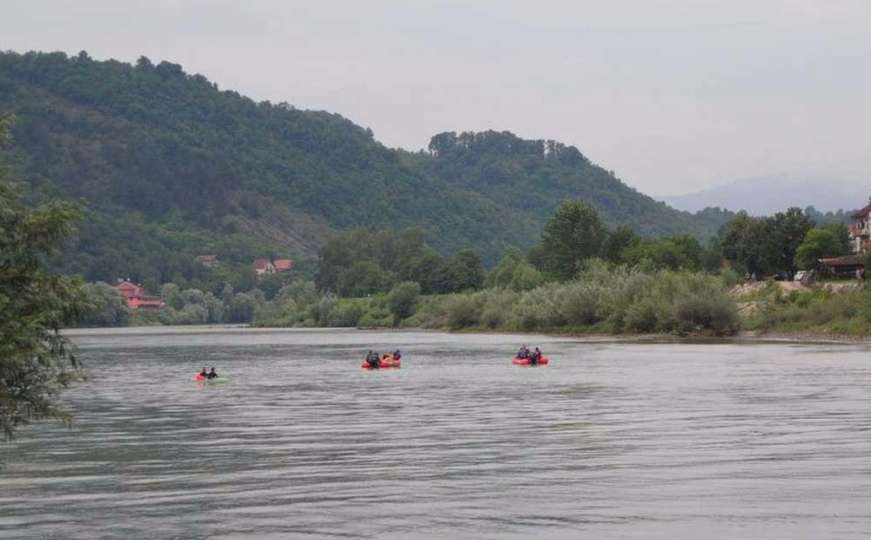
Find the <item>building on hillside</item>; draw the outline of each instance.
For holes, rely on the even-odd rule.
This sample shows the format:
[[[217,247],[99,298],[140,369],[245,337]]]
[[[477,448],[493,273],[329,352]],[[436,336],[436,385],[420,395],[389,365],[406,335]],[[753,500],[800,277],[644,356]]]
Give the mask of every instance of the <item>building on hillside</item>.
[[[871,200],[869,204],[852,215],[853,222],[849,227],[851,238],[853,242],[853,251],[858,254],[863,254],[871,248]]]
[[[293,267],[294,262],[290,259],[275,259],[273,262],[276,272],[285,272],[290,271]]]
[[[195,261],[200,264],[206,267],[211,268],[217,267],[219,265],[219,261],[216,255],[200,255],[195,257]]]
[[[276,271],[276,269],[272,262],[268,259],[258,259],[254,261],[254,268],[256,276],[261,277],[268,274],[274,274]]]
[[[147,296],[144,289],[139,285],[128,280],[120,280],[116,288],[127,303],[128,307],[132,309],[159,309],[165,305],[163,301],[158,297]]]

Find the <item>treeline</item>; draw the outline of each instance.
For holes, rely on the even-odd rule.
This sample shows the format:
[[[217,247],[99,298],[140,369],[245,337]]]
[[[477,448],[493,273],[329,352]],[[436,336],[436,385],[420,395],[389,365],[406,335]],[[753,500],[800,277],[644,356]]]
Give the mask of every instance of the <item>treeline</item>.
[[[716,241],[707,246],[684,234],[657,240],[644,240],[626,227],[608,228],[593,208],[584,202],[570,201],[563,204],[545,226],[540,243],[526,253],[509,249],[499,263],[486,272],[474,252],[464,251],[448,257],[439,256],[426,246],[417,230],[375,232],[360,230],[333,237],[320,253],[318,274],[314,283],[298,283],[284,287],[274,299],[262,305],[256,316],[256,324],[282,326],[416,326],[430,328],[622,332],[655,332],[731,334],[739,328],[735,306],[726,293],[726,281],[701,271],[720,268],[721,259]]]
[[[389,291],[397,282],[408,281],[416,282],[424,294],[441,294],[479,289],[484,283],[485,273],[481,258],[477,252],[471,249],[466,249],[446,258],[425,244],[421,229],[407,229],[399,232],[388,231],[372,232],[365,230],[357,230],[333,236],[320,251],[315,282],[319,290],[332,292],[345,297],[358,297]]]
[[[528,290],[549,281],[564,281],[576,277],[588,260],[599,259],[613,264],[641,268],[648,271],[666,270],[717,271],[721,262],[719,246],[715,240],[705,247],[693,237],[682,234],[659,239],[644,239],[625,226],[610,228],[602,221],[597,210],[585,202],[567,201],[561,205],[546,224],[540,241],[526,254],[516,249],[508,249],[500,261],[488,274],[485,270],[480,257],[473,249],[464,249],[451,256],[442,256],[427,245],[419,229],[374,231],[356,230],[333,236],[320,251],[315,284],[318,290],[342,297],[359,297],[388,292],[399,282],[416,282],[424,295],[472,291],[487,287],[509,288],[515,290]]]
[[[175,283],[166,283],[159,287],[157,296],[165,305],[159,309],[147,308],[131,309],[115,285],[103,282],[88,283],[83,286],[83,294],[91,308],[83,313],[78,321],[79,326],[99,327],[106,326],[183,325],[229,323],[242,324],[255,322],[256,313],[271,301],[279,301],[286,296],[289,284],[293,283],[290,289],[306,282],[301,274],[273,274],[258,280],[252,277],[251,286],[241,289],[236,288],[228,281],[213,281],[213,290],[196,287],[197,281],[190,281],[181,286]]]
[[[744,277],[768,277],[815,265],[818,258],[850,253],[849,237],[844,224],[816,226],[811,218],[797,207],[762,219],[740,214],[704,245],[687,234],[658,239],[644,239],[625,226],[607,227],[593,207],[581,201],[566,201],[545,224],[540,241],[526,253],[512,248],[488,271],[476,251],[465,249],[445,257],[428,246],[420,229],[370,231],[359,229],[332,236],[320,251],[313,280],[299,274],[269,276],[258,280],[252,275],[238,286],[218,269],[209,269],[208,279],[163,284],[160,294],[168,306],[158,312],[131,312],[121,305],[113,286],[89,285],[89,295],[102,299],[103,315],[82,322],[86,324],[200,324],[224,322],[287,326],[412,326],[527,330],[538,329],[616,332],[704,332],[727,335],[739,328],[734,303],[725,292]]]
[[[791,208],[768,217],[752,217],[742,211],[720,230],[718,239],[723,259],[728,262],[738,271],[748,277],[759,279],[779,274],[779,277],[791,279],[798,269],[810,270],[816,267],[820,258],[844,256],[852,252],[850,237],[847,225],[836,223],[818,226],[810,216],[799,208]]]

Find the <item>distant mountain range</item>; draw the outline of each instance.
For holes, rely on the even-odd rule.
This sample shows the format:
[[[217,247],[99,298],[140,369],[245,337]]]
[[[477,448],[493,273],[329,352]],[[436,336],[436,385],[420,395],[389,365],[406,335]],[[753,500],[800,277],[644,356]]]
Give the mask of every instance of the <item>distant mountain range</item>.
[[[312,258],[331,232],[357,227],[382,228],[420,227],[431,246],[446,253],[467,247],[477,249],[490,264],[509,246],[527,248],[537,241],[543,225],[563,200],[582,199],[597,207],[606,223],[628,225],[647,238],[686,232],[705,240],[731,215],[713,210],[696,215],[674,209],[631,188],[575,148],[554,141],[524,140],[508,132],[444,133],[434,136],[428,149],[417,153],[387,148],[375,139],[371,131],[333,113],[299,110],[285,103],[256,102],[233,91],[222,90],[203,76],[187,74],[176,64],[140,58],[135,65],[114,61],[96,61],[85,54],[0,52],[0,112],[12,112],[18,117],[13,129],[15,146],[0,155],[29,185],[28,195],[35,200],[56,197],[80,200],[87,210],[80,236],[61,260],[62,270],[81,273],[88,279],[112,279],[120,275],[159,284],[196,273],[195,255],[213,255],[240,265],[257,257]]]
[[[660,198],[666,203],[678,209],[690,212],[696,212],[709,207],[718,207],[734,211],[745,210],[752,215],[768,215],[792,207],[804,208],[811,206],[821,211],[853,210],[866,205],[871,194],[871,180],[868,186],[857,185],[833,178],[815,177],[796,177],[785,175],[750,177],[723,185],[684,195],[668,196]]]

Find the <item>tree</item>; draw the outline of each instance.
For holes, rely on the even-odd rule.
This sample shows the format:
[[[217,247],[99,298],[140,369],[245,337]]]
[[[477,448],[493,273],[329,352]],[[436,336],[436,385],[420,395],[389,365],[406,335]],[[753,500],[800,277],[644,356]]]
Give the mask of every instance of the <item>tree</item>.
[[[389,290],[394,280],[394,276],[380,267],[376,262],[369,260],[355,262],[350,268],[343,269],[339,274],[335,289],[339,295],[345,297],[361,297]]]
[[[554,215],[545,226],[542,236],[539,264],[544,272],[565,281],[575,276],[584,261],[600,255],[608,232],[600,219],[597,211],[587,203],[579,201],[566,201],[559,207]]]
[[[826,257],[836,257],[850,254],[851,250],[849,242],[849,234],[845,225],[836,224],[809,230],[802,242],[796,250],[795,263],[801,269],[815,269],[818,259]]]
[[[117,288],[102,282],[83,285],[83,292],[90,307],[82,315],[78,323],[87,326],[126,326],[129,321],[131,312],[125,300],[121,295]]]
[[[447,263],[453,278],[451,287],[451,292],[457,292],[480,289],[484,283],[485,273],[481,259],[479,255],[476,251],[469,249],[464,249],[448,259]]]
[[[770,258],[767,252],[767,233],[765,221],[759,218],[755,218],[742,211],[721,229],[720,234],[723,257],[734,264],[738,270],[760,277],[769,271],[771,267]]]
[[[421,288],[418,283],[405,281],[393,287],[387,297],[387,302],[390,310],[397,322],[408,317],[413,313],[420,294]]]
[[[174,283],[165,283],[161,289],[161,297],[164,302],[175,310],[179,310],[183,308],[185,304],[185,299],[181,293],[179,286]]]
[[[645,262],[654,268],[661,269],[698,271],[702,263],[702,257],[704,250],[697,240],[687,235],[677,235],[670,238],[655,240],[649,240],[640,242],[625,251],[623,257],[626,262],[633,265],[639,265]]]
[[[71,235],[78,211],[70,204],[54,202],[32,209],[21,206],[17,192],[10,184],[6,172],[0,169],[0,427],[6,440],[12,438],[19,427],[34,420],[70,418],[55,401],[59,392],[82,374],[68,341],[59,332],[62,327],[76,322],[87,307],[80,280],[51,273],[45,269],[43,258],[57,249],[64,239]],[[0,115],[0,141],[9,141],[6,128],[11,120]]]
[[[542,284],[544,280],[540,272],[527,262],[520,251],[516,249],[509,249],[496,267],[488,274],[485,285],[489,287],[510,289],[518,292],[532,289]]]
[[[612,231],[608,235],[603,245],[601,257],[607,261],[617,264],[626,262],[624,258],[624,252],[628,249],[638,245],[640,243],[640,239],[636,233],[629,227],[624,225],[619,225]]]
[[[257,304],[255,298],[249,294],[245,293],[238,293],[233,298],[229,306],[227,317],[228,321],[232,323],[247,323],[253,321]]]
[[[223,322],[225,307],[222,301],[209,292],[205,294],[202,305],[207,311],[207,322],[211,324]]]
[[[814,222],[799,208],[793,207],[784,212],[779,212],[765,220],[766,228],[766,245],[771,258],[771,263],[775,271],[783,271],[788,273],[790,277],[796,272],[796,253],[799,246],[803,241],[808,231],[814,227]]]

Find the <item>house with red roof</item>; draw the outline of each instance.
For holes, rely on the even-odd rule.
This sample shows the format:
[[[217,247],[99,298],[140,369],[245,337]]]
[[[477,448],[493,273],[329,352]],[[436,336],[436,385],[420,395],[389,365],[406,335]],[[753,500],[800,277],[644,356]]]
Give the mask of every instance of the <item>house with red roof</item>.
[[[290,271],[293,267],[293,261],[290,259],[275,259],[273,262],[276,272],[285,272]]]
[[[165,305],[161,298],[157,297],[147,296],[144,289],[139,285],[132,282],[129,280],[120,280],[116,288],[127,303],[128,307],[132,309],[160,309]]]
[[[261,277],[268,274],[274,274],[276,271],[276,269],[272,262],[268,259],[256,259],[254,262],[254,268],[256,276]]]

